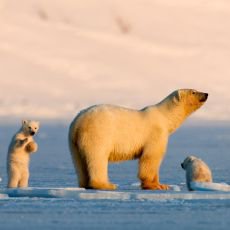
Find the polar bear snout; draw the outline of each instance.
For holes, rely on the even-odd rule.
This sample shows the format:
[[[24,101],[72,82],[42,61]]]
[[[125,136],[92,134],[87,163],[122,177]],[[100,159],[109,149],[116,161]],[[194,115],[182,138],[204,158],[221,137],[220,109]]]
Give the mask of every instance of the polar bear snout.
[[[36,132],[32,131],[29,133],[33,136],[36,134],[34,133]]]
[[[208,93],[201,93],[200,100],[200,102],[205,102],[206,101],[208,97]]]

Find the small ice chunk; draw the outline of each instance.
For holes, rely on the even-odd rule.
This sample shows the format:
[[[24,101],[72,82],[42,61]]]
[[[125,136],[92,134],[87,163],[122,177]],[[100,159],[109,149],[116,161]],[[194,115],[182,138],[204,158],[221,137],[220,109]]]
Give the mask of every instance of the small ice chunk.
[[[169,189],[173,191],[180,192],[181,190],[180,186],[176,185],[169,185]]]
[[[8,196],[7,194],[0,194],[0,199],[4,199],[9,197]]]
[[[225,183],[220,183],[204,182],[190,182],[190,187],[195,191],[219,191],[230,192],[230,185],[229,185]]]
[[[141,183],[140,185],[140,182],[136,182],[136,183],[131,184],[131,186],[136,187],[140,187]]]
[[[169,185],[169,190],[176,191],[181,191],[181,190],[180,186],[176,185]],[[136,183],[131,184],[131,186],[135,187],[139,187],[142,185],[138,182]]]

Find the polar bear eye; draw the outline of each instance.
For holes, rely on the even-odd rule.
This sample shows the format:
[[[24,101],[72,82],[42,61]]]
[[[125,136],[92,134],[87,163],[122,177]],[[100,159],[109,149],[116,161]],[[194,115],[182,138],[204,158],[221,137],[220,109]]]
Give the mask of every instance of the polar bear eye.
[[[192,91],[193,96],[195,94],[197,93],[194,91]]]

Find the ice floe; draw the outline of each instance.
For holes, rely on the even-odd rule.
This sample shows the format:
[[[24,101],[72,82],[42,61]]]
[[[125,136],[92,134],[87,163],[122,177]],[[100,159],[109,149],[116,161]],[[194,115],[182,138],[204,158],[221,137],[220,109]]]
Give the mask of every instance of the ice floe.
[[[2,189],[1,188],[0,193],[5,194],[6,194],[10,197],[32,197],[49,198],[68,197],[73,197],[73,194],[77,194],[75,193],[81,191],[85,190],[82,188],[50,188],[32,187],[28,187],[30,188],[17,189],[19,188],[11,189]]]
[[[0,189],[0,198],[15,197],[13,198],[20,197],[24,197],[35,198],[33,197],[42,198],[67,198],[81,200],[123,200],[121,201],[130,200],[148,200],[152,201],[167,200],[196,200],[219,199],[230,199],[230,192],[216,191],[195,191],[191,192],[171,191],[173,190],[165,191],[147,191],[139,190],[109,191],[87,190],[80,188],[35,188],[29,187],[31,188],[19,189]]]

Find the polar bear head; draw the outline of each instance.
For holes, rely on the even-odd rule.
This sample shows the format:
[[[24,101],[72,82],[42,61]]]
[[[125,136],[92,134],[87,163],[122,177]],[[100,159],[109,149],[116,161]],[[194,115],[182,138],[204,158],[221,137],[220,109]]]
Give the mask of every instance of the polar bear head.
[[[181,167],[185,170],[186,170],[187,166],[193,162],[194,160],[199,159],[194,156],[189,156],[187,157],[186,157],[184,161],[181,163]]]
[[[179,105],[182,105],[184,108],[185,113],[188,115],[200,108],[205,102],[206,101],[208,97],[208,93],[200,92],[196,90],[192,89],[180,89],[174,92],[173,91],[174,101],[175,103]]]
[[[37,121],[26,120],[22,120],[22,130],[25,135],[29,135],[33,136],[34,135],[38,132],[39,126],[39,122]]]

